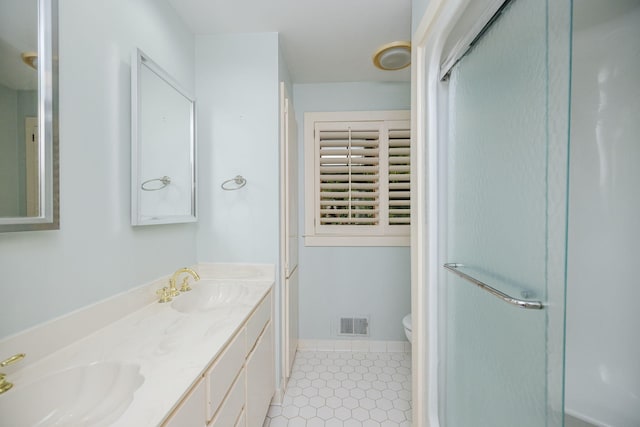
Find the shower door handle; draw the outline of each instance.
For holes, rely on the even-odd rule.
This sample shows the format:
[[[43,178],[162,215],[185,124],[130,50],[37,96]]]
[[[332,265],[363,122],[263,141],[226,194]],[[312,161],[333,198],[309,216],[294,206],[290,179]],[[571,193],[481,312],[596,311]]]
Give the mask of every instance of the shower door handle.
[[[540,301],[532,301],[519,299],[508,295],[485,283],[459,270],[460,267],[464,267],[464,264],[452,263],[443,264],[444,268],[454,273],[460,277],[477,286],[485,291],[509,304],[525,309],[544,309],[544,304]]]

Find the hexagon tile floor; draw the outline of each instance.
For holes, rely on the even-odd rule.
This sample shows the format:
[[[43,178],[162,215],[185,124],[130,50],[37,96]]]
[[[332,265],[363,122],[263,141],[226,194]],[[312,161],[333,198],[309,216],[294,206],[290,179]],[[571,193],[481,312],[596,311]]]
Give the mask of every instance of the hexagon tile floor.
[[[411,426],[411,361],[409,353],[340,352],[323,351],[297,351],[289,384],[281,406],[272,405],[262,427],[384,427]]]

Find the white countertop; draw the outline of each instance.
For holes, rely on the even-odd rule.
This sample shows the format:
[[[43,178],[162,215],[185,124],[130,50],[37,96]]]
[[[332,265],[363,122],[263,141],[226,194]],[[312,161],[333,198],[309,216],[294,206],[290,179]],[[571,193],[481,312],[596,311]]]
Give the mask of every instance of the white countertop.
[[[209,283],[222,282],[250,287],[251,292],[243,293],[232,306],[213,310],[182,313],[171,307],[172,302],[161,304],[156,302],[148,303],[125,316],[31,364],[8,375],[7,379],[14,383],[16,390],[53,373],[72,367],[102,362],[116,362],[139,365],[139,372],[144,378],[126,411],[115,421],[107,425],[122,426],[157,426],[189,390],[272,287],[274,280],[268,266],[201,265],[195,268],[200,273],[202,280],[191,284],[195,291],[197,286],[205,286]],[[79,321],[91,313],[75,313]],[[159,287],[155,283],[148,286],[151,291]],[[35,338],[39,337],[37,331],[30,331]],[[127,298],[125,293],[117,299]],[[13,351],[24,351],[15,347]],[[67,326],[70,319],[64,319]]]

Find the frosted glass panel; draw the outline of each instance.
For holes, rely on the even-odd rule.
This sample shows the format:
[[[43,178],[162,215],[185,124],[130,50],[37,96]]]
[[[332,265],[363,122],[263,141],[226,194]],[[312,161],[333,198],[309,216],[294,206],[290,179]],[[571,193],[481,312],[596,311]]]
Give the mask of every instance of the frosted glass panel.
[[[640,181],[640,83],[640,0],[619,0],[603,2],[576,0],[574,6],[571,149],[567,305],[566,374],[566,410],[570,414],[598,425],[623,426],[640,426],[640,342],[638,328],[640,324],[640,290],[637,267],[640,250],[640,193],[637,188]]]
[[[550,51],[548,29],[553,28],[547,3],[536,0],[514,0],[451,73],[449,87],[449,115],[447,235],[447,262],[464,263],[466,272],[514,297],[549,302],[549,258],[551,253],[564,256],[565,239],[550,238],[550,230],[558,231],[556,216],[564,212],[564,193],[549,186],[566,188],[566,170],[548,171],[566,152],[551,146],[550,142],[558,140],[568,143],[567,134],[556,136],[556,119],[549,119],[550,112],[562,105],[568,109],[568,92],[552,93],[550,76],[568,75],[568,62],[558,63],[562,70],[559,74],[549,62],[555,52]],[[548,393],[550,366],[561,367],[556,385],[562,386],[562,363],[549,362],[548,343],[549,310],[526,310],[507,304],[452,274],[446,274],[443,289],[446,293],[446,400],[443,413],[446,426],[536,427],[555,424],[550,408],[561,408],[562,393]],[[553,333],[559,343],[551,347],[561,352],[563,334]],[[569,34],[568,20],[560,32]],[[565,286],[563,278],[553,286]],[[551,394],[560,401],[548,402]],[[551,359],[558,360],[557,352]]]

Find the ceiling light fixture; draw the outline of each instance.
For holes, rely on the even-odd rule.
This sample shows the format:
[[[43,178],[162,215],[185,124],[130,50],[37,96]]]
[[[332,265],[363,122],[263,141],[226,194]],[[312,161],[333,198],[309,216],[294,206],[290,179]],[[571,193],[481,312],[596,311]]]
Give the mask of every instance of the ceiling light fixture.
[[[21,55],[23,62],[32,68],[37,70],[38,60],[38,56],[36,52],[25,52],[21,54]]]
[[[373,54],[373,62],[376,67],[382,70],[386,70],[391,71],[404,69],[411,64],[411,43],[408,41],[396,41],[382,46]]]

